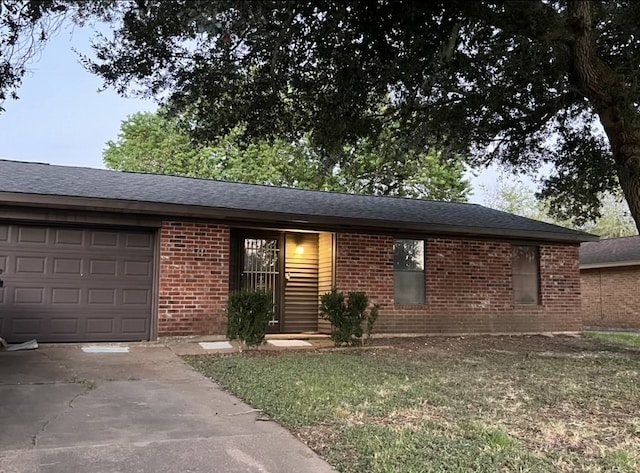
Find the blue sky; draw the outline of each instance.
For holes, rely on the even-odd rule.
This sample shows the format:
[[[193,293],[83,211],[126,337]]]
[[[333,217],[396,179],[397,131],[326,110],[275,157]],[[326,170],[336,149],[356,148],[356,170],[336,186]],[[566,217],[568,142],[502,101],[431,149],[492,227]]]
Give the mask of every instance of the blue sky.
[[[121,123],[128,116],[139,111],[150,111],[156,109],[155,101],[121,97],[113,90],[98,91],[102,84],[98,78],[85,70],[73,48],[83,53],[90,54],[91,29],[63,29],[49,41],[44,50],[29,66],[29,72],[24,79],[22,87],[18,91],[19,101],[7,100],[4,104],[6,111],[0,115],[0,159],[43,162],[53,164],[103,168],[102,153],[107,141],[116,139]],[[482,203],[484,194],[480,186],[491,187],[498,177],[495,168],[482,172],[472,180],[474,191],[473,202]]]
[[[7,100],[4,104],[6,111],[0,115],[0,158],[15,160],[47,162],[53,164],[72,165],[90,167],[102,167],[102,151],[107,140],[116,138],[121,122],[129,115],[138,111],[153,110],[157,107],[153,101],[119,97],[113,89],[97,93],[102,81],[84,69],[72,47],[89,54],[91,33],[87,29],[62,29],[47,45],[42,53],[29,67],[29,73],[24,79],[22,87],[18,91],[19,101]]]

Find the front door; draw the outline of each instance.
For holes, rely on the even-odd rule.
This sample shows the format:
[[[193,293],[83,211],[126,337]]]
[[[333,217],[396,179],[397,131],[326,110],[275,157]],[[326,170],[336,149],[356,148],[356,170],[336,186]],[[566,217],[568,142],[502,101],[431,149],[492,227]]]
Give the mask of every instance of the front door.
[[[241,258],[240,285],[241,289],[264,290],[271,294],[274,307],[274,315],[269,324],[268,332],[277,333],[281,331],[282,284],[281,283],[282,268],[280,239],[276,237],[266,237],[258,235],[241,237]]]

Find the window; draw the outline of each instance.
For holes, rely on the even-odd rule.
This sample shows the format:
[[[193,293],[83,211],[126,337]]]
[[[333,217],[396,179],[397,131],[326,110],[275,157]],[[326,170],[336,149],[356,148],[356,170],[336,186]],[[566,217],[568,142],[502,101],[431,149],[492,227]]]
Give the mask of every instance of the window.
[[[518,304],[535,305],[539,304],[540,299],[539,292],[539,251],[538,247],[532,246],[512,246],[512,273],[513,295],[513,303]]]
[[[402,239],[400,240],[394,240],[394,296],[395,304],[425,304],[424,248],[424,240],[414,240]]]

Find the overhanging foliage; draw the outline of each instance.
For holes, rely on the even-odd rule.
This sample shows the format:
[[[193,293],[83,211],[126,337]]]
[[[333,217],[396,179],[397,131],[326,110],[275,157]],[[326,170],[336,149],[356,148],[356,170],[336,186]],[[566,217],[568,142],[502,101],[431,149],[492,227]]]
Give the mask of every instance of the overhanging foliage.
[[[640,222],[640,117],[637,98],[640,94],[640,43],[637,39],[640,3],[634,1],[534,0],[451,0],[445,1],[399,0],[356,1],[306,0],[283,2],[143,0],[104,1],[81,4],[82,15],[97,14],[114,25],[113,37],[98,37],[94,57],[84,59],[88,68],[123,93],[133,92],[159,97],[201,143],[210,143],[240,124],[248,138],[282,138],[292,141],[308,135],[329,166],[349,163],[345,145],[355,145],[363,139],[376,141],[390,124],[397,124],[397,142],[406,148],[446,156],[471,154],[476,163],[498,162],[523,172],[534,172],[548,162],[554,169],[541,194],[553,201],[556,214],[586,219],[599,215],[599,196],[621,187],[636,221]]]

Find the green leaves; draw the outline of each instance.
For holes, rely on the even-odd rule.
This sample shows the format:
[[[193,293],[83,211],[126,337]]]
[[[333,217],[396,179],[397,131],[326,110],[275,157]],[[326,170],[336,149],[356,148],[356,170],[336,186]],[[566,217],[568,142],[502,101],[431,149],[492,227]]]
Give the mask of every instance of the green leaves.
[[[109,141],[103,154],[105,165],[111,169],[126,171],[181,175],[193,177],[208,177],[212,172],[210,160],[211,150],[206,147],[193,145],[189,137],[180,130],[175,122],[165,118],[161,115],[152,113],[137,113],[122,122],[120,133],[116,141]]]
[[[465,198],[465,190],[453,185],[446,170],[458,176],[459,157],[473,158],[472,165],[494,163],[530,173],[551,162],[556,171],[545,183],[541,194],[552,199],[555,214],[586,220],[599,215],[602,196],[623,186],[635,219],[640,221],[640,201],[633,198],[640,187],[639,151],[640,147],[640,43],[634,40],[640,20],[640,3],[629,0],[610,2],[551,1],[536,0],[417,2],[413,0],[362,2],[329,0],[280,2],[95,0],[91,2],[55,0],[4,0],[0,16],[0,102],[16,93],[28,61],[44,42],[60,17],[72,11],[80,24],[94,16],[113,24],[112,35],[97,36],[94,57],[82,58],[86,67],[120,92],[156,97],[201,146],[216,145],[221,138],[242,129],[243,143],[283,143],[282,147],[301,145],[313,150],[313,157],[291,175],[282,170],[261,180],[303,187],[300,168],[317,173],[307,187],[456,200]],[[454,195],[433,193],[431,189],[443,186],[454,190]],[[257,180],[256,173],[243,165],[239,174]],[[220,171],[199,170],[211,177]],[[204,161],[189,154],[185,161]],[[439,166],[424,159],[435,158]],[[429,193],[421,187],[428,181]]]
[[[347,162],[331,165],[320,150],[314,148],[306,137],[291,143],[281,139],[246,142],[244,127],[237,127],[228,134],[206,145],[195,143],[178,122],[160,113],[138,113],[123,121],[117,141],[109,141],[103,155],[105,164],[111,169],[126,171],[157,173],[310,189],[366,194],[393,195],[465,202],[470,191],[470,183],[463,179],[464,166],[460,159],[453,158],[446,160],[438,156],[410,151],[389,132],[383,133],[377,141],[363,140],[358,145],[345,151],[352,158]]]
[[[344,344],[353,345],[362,342],[363,333],[369,339],[373,331],[374,326],[379,314],[379,306],[375,304],[369,308],[369,297],[363,292],[350,292],[346,301],[344,294],[335,289],[321,296],[320,312],[323,318],[331,322],[332,328],[331,337],[337,347]]]
[[[258,290],[244,290],[229,294],[229,300],[227,308],[227,338],[230,340],[238,339],[249,346],[254,346],[261,345],[264,341],[269,321],[272,318],[274,311],[272,294],[266,291]]]
[[[640,46],[633,39],[640,19],[640,6],[637,2],[475,1],[423,2],[407,1],[347,2],[340,1],[228,2],[151,2],[141,14],[135,1],[118,4],[125,21],[114,20],[114,38],[96,43],[96,59],[88,61],[91,70],[124,93],[137,86],[145,94],[162,95],[173,116],[186,114],[191,136],[206,144],[240,126],[251,141],[264,138],[292,143],[306,137],[330,170],[336,165],[347,175],[358,175],[361,191],[426,197],[419,186],[441,174],[411,154],[436,157],[443,167],[456,166],[457,156],[473,156],[473,164],[499,163],[529,173],[550,162],[558,170],[546,183],[543,193],[562,205],[557,212],[587,219],[598,215],[601,194],[619,189],[620,165],[636,162],[627,155],[638,143],[611,143],[611,138],[634,140],[640,123],[637,99],[640,94]],[[397,125],[394,140],[402,145],[393,160],[378,147],[381,135]],[[594,83],[589,86],[580,66],[599,64],[591,73]],[[582,20],[576,5],[584,5],[589,21]],[[370,158],[373,150],[384,158],[381,164]],[[580,38],[589,50],[574,47]],[[580,20],[584,27],[578,30],[570,26]],[[377,178],[380,173],[392,177],[384,182]],[[428,177],[419,173],[424,167],[430,170]]]

